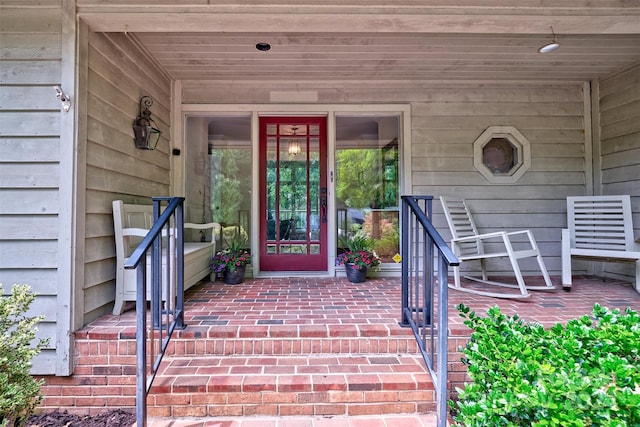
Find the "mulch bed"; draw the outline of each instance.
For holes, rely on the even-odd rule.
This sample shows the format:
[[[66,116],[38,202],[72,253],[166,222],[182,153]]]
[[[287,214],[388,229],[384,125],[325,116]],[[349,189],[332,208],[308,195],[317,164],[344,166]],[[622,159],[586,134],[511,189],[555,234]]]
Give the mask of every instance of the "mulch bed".
[[[27,427],[131,427],[136,421],[135,413],[118,409],[114,409],[94,416],[71,414],[67,412],[51,412],[30,416],[27,422]]]

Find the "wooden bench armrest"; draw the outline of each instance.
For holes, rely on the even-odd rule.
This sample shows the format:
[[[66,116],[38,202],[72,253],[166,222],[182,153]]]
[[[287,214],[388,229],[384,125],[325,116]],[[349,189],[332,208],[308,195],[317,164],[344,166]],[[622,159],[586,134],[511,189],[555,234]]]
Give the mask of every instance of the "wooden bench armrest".
[[[127,236],[135,236],[142,237],[146,236],[149,231],[148,229],[138,228],[123,228],[121,232],[122,237]]]
[[[145,237],[148,233],[150,231],[149,229],[129,227],[130,228],[123,228],[122,231],[122,235],[123,237],[128,236],[132,236]],[[166,229],[162,229],[162,235],[164,238],[167,234]],[[175,231],[172,229],[170,233],[171,236],[175,235]]]
[[[195,223],[184,223],[184,228],[197,229],[202,230],[211,229],[213,230],[222,228],[220,224],[215,222],[210,222],[208,223],[201,224]]]
[[[200,233],[203,234],[204,230],[211,230],[211,240],[206,242],[216,247],[216,238],[217,238],[216,234],[220,234],[221,227],[219,223],[215,222],[210,222],[201,224],[197,223],[184,223],[184,229],[196,230],[200,230]]]
[[[595,258],[618,259],[629,259],[640,260],[640,252],[628,251],[607,250],[593,249],[575,248],[571,248],[571,255],[587,257]]]

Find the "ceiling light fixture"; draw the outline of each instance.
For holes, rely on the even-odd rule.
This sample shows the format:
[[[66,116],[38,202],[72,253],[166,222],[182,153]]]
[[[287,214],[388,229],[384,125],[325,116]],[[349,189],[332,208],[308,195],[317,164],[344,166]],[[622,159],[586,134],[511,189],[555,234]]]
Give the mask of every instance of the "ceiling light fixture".
[[[260,42],[255,45],[256,49],[260,51],[267,51],[271,49],[271,45],[268,43],[264,42]]]
[[[560,45],[557,41],[557,37],[554,31],[552,26],[550,26],[550,27],[553,37],[551,42],[544,45],[539,48],[538,51],[540,53],[549,53],[554,51],[560,47]]]
[[[288,152],[290,155],[294,155],[294,156],[300,153],[301,151],[300,143],[297,137],[296,132],[298,128],[298,127],[294,126],[293,128],[292,126],[292,134],[290,142],[289,140]]]

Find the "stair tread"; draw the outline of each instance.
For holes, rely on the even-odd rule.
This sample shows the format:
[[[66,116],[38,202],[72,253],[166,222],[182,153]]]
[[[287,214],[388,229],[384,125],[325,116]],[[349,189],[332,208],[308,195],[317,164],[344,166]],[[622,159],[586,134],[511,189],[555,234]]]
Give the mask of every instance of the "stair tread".
[[[236,355],[221,357],[202,356],[198,357],[169,357],[162,365],[154,384],[154,388],[177,393],[200,391],[222,392],[237,391],[249,392],[272,391],[286,392],[290,391],[365,390],[401,390],[432,389],[432,384],[421,357],[417,355],[353,355],[328,354],[303,357],[280,356],[276,357],[260,356],[240,356]]]
[[[208,325],[188,323],[184,330],[177,330],[172,340],[191,339],[197,338],[204,339],[289,339],[312,338],[351,338],[355,339],[401,337],[411,337],[412,331],[408,328],[403,328],[396,324],[375,323],[371,324],[306,324],[298,325],[278,324]],[[79,330],[76,334],[77,339],[101,339],[105,340],[136,339],[136,326],[117,326]]]
[[[329,416],[273,417],[254,416],[244,417],[206,417],[177,419],[173,418],[149,418],[148,427],[211,427],[215,426],[252,427],[380,427],[435,427],[437,423],[437,418],[434,412],[424,414],[392,414],[369,416]]]

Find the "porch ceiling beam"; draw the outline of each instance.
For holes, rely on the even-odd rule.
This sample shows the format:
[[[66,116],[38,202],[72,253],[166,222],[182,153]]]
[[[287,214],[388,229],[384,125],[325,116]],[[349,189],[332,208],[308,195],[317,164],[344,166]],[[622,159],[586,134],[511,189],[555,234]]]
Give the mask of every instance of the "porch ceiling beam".
[[[432,14],[416,13],[412,14],[350,13],[322,13],[310,14],[288,13],[212,13],[206,8],[170,8],[154,7],[155,12],[148,12],[149,8],[130,8],[120,5],[116,8],[102,7],[78,7],[78,14],[95,32],[182,32],[189,31],[200,32],[251,33],[294,32],[395,33],[441,33],[510,34],[549,34],[551,24],[557,34],[640,34],[640,8],[617,8],[606,12],[596,9],[600,13],[584,14],[578,11],[573,15],[564,15],[536,10],[534,14],[529,10],[511,10],[511,14],[474,14]]]

